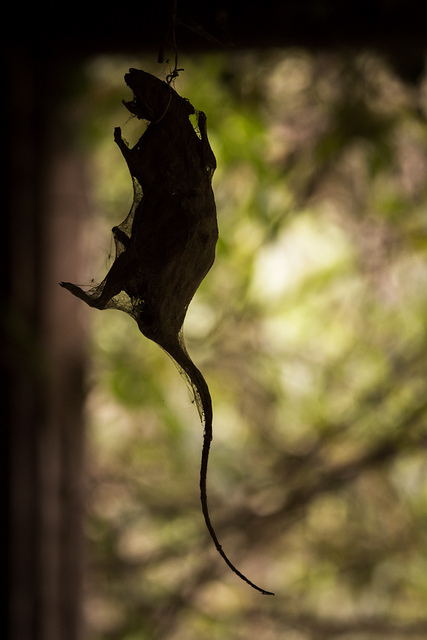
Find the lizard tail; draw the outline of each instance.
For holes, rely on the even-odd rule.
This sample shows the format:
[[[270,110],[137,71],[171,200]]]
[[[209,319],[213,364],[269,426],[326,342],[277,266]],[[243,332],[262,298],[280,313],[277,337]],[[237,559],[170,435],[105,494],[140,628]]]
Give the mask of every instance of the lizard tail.
[[[186,350],[182,335],[173,345],[161,344],[162,348],[170,355],[186,378],[193,390],[198,410],[204,429],[200,473],[200,495],[202,510],[206,526],[217,550],[226,563],[233,572],[253,588],[265,595],[273,595],[275,594],[258,586],[250,580],[231,562],[221,546],[211,521],[208,507],[207,494],[207,477],[208,463],[211,443],[213,436],[213,414],[211,397],[208,386],[202,374],[191,359]]]

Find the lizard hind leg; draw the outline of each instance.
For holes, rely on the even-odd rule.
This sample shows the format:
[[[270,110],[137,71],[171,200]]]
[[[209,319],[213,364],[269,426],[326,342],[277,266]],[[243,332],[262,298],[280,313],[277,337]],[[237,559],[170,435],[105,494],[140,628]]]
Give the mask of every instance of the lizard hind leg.
[[[81,299],[90,306],[95,308],[102,309],[104,308],[100,299],[101,297],[97,299],[93,293],[87,292],[82,289],[76,285],[72,283],[68,282],[59,282],[60,286],[66,289],[72,293],[72,294]]]
[[[104,280],[98,285],[87,291],[85,291],[73,283],[65,282],[61,282],[60,285],[71,292],[72,294],[81,299],[91,307],[101,310],[113,305],[108,303],[123,290],[122,275],[122,264],[124,254],[120,254],[116,259]]]

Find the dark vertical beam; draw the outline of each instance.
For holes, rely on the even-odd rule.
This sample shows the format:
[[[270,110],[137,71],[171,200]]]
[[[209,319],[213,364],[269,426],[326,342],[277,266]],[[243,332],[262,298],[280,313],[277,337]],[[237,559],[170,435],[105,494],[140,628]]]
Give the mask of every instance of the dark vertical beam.
[[[67,147],[62,136],[59,113],[52,108],[61,96],[61,87],[54,64],[17,48],[7,52],[6,92],[8,97],[7,130],[3,143],[4,163],[7,178],[3,230],[6,238],[7,280],[2,292],[3,373],[7,376],[6,433],[9,481],[7,486],[8,542],[7,546],[9,601],[8,637],[12,640],[76,640],[81,637],[82,529],[83,462],[83,373],[85,365],[86,342],[82,312],[58,285],[65,272],[79,279],[78,236],[88,212],[88,201],[82,160],[76,151]]]

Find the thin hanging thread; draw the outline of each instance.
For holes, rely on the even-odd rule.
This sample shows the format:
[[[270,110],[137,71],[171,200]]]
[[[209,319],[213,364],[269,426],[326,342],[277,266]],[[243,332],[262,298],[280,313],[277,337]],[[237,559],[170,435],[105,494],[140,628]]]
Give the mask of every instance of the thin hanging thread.
[[[185,70],[182,68],[178,68],[178,51],[176,39],[177,6],[177,0],[174,0],[172,8],[172,27],[171,32],[172,42],[175,60],[175,65],[173,70],[166,77],[166,81],[169,87],[174,79],[179,76],[179,72]],[[164,118],[170,107],[172,97],[172,93],[170,92],[168,103],[162,115],[156,120],[151,122],[153,124],[157,124]],[[161,44],[158,57],[158,63],[164,63],[164,48]]]
[[[170,31],[165,38],[164,43],[160,45],[158,57],[158,63],[162,64],[165,62],[164,53],[164,49],[166,48],[169,38],[171,38],[175,61],[175,65],[173,70],[166,76],[166,81],[169,86],[175,78],[179,76],[179,72],[185,70],[182,68],[178,68],[178,51],[176,39],[177,10],[177,0],[173,0],[172,9],[172,25]],[[169,60],[165,61],[169,63]]]

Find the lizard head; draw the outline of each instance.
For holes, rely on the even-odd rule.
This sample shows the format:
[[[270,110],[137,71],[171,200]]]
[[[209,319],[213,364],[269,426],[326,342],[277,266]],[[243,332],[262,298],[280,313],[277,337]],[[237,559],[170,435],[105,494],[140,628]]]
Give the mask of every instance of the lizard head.
[[[125,76],[126,83],[133,92],[134,96],[132,101],[122,101],[129,111],[141,119],[145,119],[151,122],[156,122],[160,120],[172,106],[175,113],[187,115],[194,113],[194,109],[188,101],[180,97],[170,85],[154,76],[144,71],[131,68]]]

